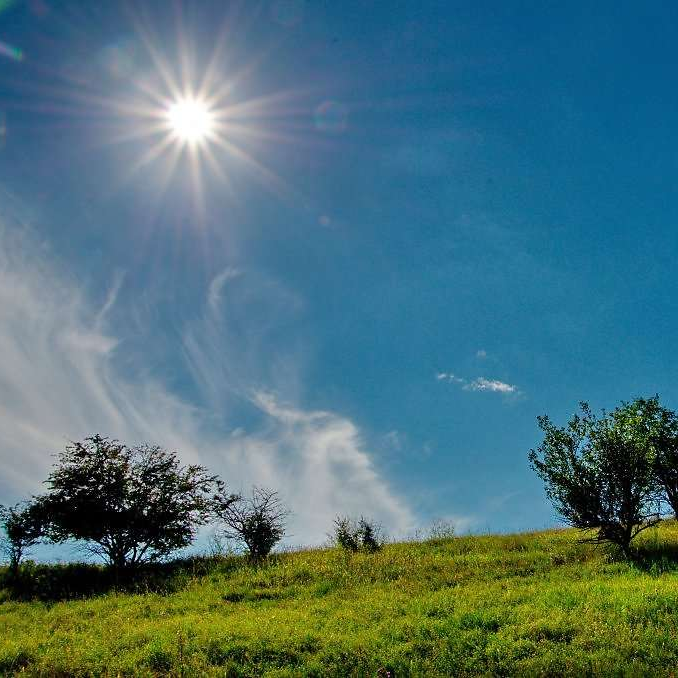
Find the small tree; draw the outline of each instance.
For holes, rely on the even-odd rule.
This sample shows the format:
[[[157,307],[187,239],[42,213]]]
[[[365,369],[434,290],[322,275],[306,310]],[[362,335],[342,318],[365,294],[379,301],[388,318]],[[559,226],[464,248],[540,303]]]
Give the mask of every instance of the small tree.
[[[0,524],[5,534],[3,548],[9,560],[10,572],[14,575],[18,574],[20,564],[22,559],[30,548],[39,542],[44,533],[44,517],[41,504],[37,502],[33,503],[24,502],[11,507],[0,507]]]
[[[215,495],[223,490],[223,484],[203,467],[196,465],[182,467],[176,455],[155,446],[144,445],[132,448],[116,441],[96,435],[70,445],[58,456],[56,465],[46,482],[50,491],[41,499],[49,517],[49,535],[52,541],[83,540],[94,554],[102,557],[117,568],[159,559],[192,542],[198,527],[209,520]]]
[[[581,403],[581,415],[575,414],[564,428],[556,427],[547,416],[538,417],[538,423],[544,434],[544,439],[538,449],[530,451],[529,458],[532,467],[545,483],[546,491],[556,510],[568,524],[583,530],[595,530],[596,534],[589,539],[598,542],[610,542],[619,546],[626,556],[630,557],[630,542],[639,532],[652,526],[659,520],[658,489],[655,473],[655,452],[652,435],[652,430],[643,399],[623,404],[610,413],[597,418],[586,403]]]
[[[230,501],[220,502],[217,506],[215,513],[225,526],[223,533],[228,539],[232,539],[245,546],[251,559],[257,561],[264,559],[284,536],[289,512],[280,499],[277,492],[261,488],[253,487],[251,498],[238,497],[234,502],[232,496]]]

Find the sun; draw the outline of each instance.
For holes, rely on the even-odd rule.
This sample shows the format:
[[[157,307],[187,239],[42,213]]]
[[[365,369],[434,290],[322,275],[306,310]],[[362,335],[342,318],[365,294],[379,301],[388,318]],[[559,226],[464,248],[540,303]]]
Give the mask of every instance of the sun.
[[[172,103],[167,110],[166,115],[169,128],[176,139],[184,143],[195,144],[203,142],[213,134],[214,128],[214,115],[205,101],[194,98],[183,98]]]

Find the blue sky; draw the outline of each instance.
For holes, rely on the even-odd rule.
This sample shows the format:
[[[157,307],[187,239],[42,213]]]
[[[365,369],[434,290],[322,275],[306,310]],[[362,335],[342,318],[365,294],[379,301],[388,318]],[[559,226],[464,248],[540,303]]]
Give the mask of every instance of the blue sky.
[[[676,204],[673,195],[678,166],[676,64],[678,12],[665,3],[402,2],[134,2],[19,0],[0,2],[0,499],[11,502],[38,490],[55,454],[68,440],[99,432],[131,442],[158,442],[219,472],[234,490],[256,483],[276,487],[295,512],[292,542],[322,542],[336,513],[373,514],[393,535],[405,535],[437,518],[453,520],[461,531],[524,530],[554,524],[554,515],[526,462],[527,451],[540,441],[535,416],[546,412],[560,422],[585,398],[597,409],[637,396],[659,393],[668,406],[677,406],[674,338],[678,323],[675,307]],[[180,90],[197,90],[206,79],[206,94],[225,121],[218,138],[190,148],[168,135],[166,110]]]

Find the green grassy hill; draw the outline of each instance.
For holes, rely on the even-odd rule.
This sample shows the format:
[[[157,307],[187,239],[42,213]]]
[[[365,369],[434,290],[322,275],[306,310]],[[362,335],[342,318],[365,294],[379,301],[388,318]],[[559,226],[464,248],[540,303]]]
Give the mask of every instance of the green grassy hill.
[[[678,665],[678,559],[678,525],[668,522],[638,539],[642,559],[633,564],[615,561],[605,550],[577,542],[577,533],[567,530],[508,536],[461,537],[443,541],[387,545],[381,553],[349,555],[334,549],[280,555],[262,568],[254,568],[237,558],[204,560],[171,575],[173,591],[164,593],[108,593],[87,599],[56,602],[16,602],[0,593],[0,673],[50,676],[83,675],[331,676],[440,675],[671,675]]]

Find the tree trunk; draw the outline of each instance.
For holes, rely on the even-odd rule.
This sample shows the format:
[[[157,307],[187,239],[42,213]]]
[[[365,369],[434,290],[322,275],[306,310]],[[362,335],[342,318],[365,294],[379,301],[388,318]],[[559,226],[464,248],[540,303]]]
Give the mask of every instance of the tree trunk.
[[[11,578],[14,579],[18,578],[19,573],[20,561],[20,556],[12,555],[10,561],[9,570]]]

